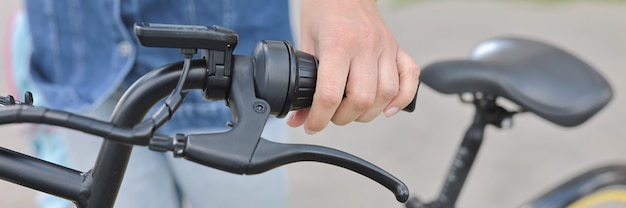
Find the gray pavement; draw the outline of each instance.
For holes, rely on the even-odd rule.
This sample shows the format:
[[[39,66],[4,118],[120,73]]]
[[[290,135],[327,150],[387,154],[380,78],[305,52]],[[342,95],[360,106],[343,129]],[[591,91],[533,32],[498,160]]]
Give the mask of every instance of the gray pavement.
[[[624,58],[626,54],[626,4],[579,3],[571,4],[496,3],[492,2],[470,3],[441,1],[436,3],[422,3],[397,6],[383,3],[384,16],[403,48],[422,65],[436,60],[465,57],[476,43],[487,38],[506,35],[522,36],[551,42],[580,56],[608,78],[614,89],[614,98],[607,108],[583,125],[573,128],[558,127],[531,114],[519,115],[514,119],[515,128],[507,130],[489,128],[482,148],[459,202],[459,207],[516,207],[565,180],[583,171],[605,164],[626,163],[626,151],[625,104],[626,74]],[[449,164],[472,113],[470,106],[462,106],[456,97],[440,95],[425,86],[420,91],[416,113],[401,113],[390,119],[382,117],[369,124],[353,124],[342,127],[331,126],[325,131],[313,136],[306,136],[300,128],[291,131],[295,143],[320,144],[349,152],[377,164],[407,183],[413,193],[424,199],[431,199],[436,196]],[[291,207],[400,207],[390,192],[366,178],[343,169],[327,165],[307,162],[289,165],[292,195]],[[32,199],[36,192],[0,181],[0,207],[33,207]],[[19,127],[0,128],[5,138],[0,143],[4,147],[27,151],[27,141],[19,136]],[[9,0],[1,9],[0,28],[6,28],[7,17],[20,5]],[[0,95],[8,92],[5,85],[0,84]],[[4,41],[0,47],[5,48]]]

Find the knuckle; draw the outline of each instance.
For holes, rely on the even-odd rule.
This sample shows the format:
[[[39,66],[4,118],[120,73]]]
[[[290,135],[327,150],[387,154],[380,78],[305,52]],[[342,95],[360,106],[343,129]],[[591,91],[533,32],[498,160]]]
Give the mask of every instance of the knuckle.
[[[411,74],[411,80],[418,81],[421,73],[420,68],[415,64],[410,67],[411,70],[409,71],[413,72]]]
[[[338,126],[344,126],[350,123],[350,121],[349,120],[337,118],[333,117],[331,120],[332,123]]]
[[[415,73],[412,73],[418,76],[420,74],[421,70],[419,66],[415,63],[413,63],[409,65],[410,72],[411,71]]]
[[[362,123],[367,123],[372,121],[377,117],[375,116],[362,116],[358,118],[354,121]]]
[[[308,121],[304,124],[305,130],[308,130],[314,132],[319,132],[323,130],[326,126],[328,122],[329,121],[325,121],[322,119],[323,120]]]
[[[323,88],[317,90],[314,96],[314,102],[315,102],[321,105],[321,107],[326,108],[333,108],[339,105],[341,101],[342,96],[342,92],[329,88]]]
[[[321,126],[311,125],[313,126],[308,127],[308,129],[314,132],[319,132],[323,130],[325,128]]]
[[[369,93],[356,93],[351,96],[349,96],[350,102],[351,100],[351,105],[357,110],[364,110],[369,108],[374,105],[375,100],[375,96]]]
[[[395,84],[387,84],[381,87],[379,93],[381,98],[385,100],[390,100],[397,96],[399,92],[399,86],[396,82]]]
[[[399,75],[403,77],[404,77],[408,76],[408,80],[415,80],[413,81],[419,80],[420,74],[421,74],[421,70],[419,66],[418,65],[414,63],[410,63],[403,66],[404,68],[405,69],[401,70]]]
[[[419,66],[418,65],[414,65],[414,69],[415,73],[414,74],[414,78],[415,80],[419,80],[419,78],[421,74],[421,70]]]

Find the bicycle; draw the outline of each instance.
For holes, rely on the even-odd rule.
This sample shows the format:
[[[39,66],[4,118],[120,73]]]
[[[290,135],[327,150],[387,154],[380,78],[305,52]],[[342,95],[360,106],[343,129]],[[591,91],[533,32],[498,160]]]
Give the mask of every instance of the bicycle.
[[[423,68],[420,80],[439,93],[459,95],[461,102],[473,105],[475,110],[474,118],[466,132],[451,164],[438,197],[433,202],[423,202],[414,196],[405,204],[405,208],[423,208],[454,207],[482,143],[485,127],[490,125],[500,128],[512,128],[512,117],[517,114],[529,112],[560,126],[572,127],[581,124],[603,108],[612,99],[612,90],[608,82],[590,66],[571,54],[548,44],[532,40],[505,37],[490,39],[480,43],[473,50],[468,60],[449,60],[434,63]],[[571,179],[538,197],[522,207],[596,207],[619,204],[626,207],[626,165],[612,165],[591,170]],[[497,102],[497,98],[503,98],[517,105],[520,109],[512,110]]]
[[[232,50],[237,44],[237,35],[228,29],[216,26],[211,27],[155,24],[139,24],[134,27],[143,46],[180,48],[185,61],[164,66],[142,77],[128,90],[119,102],[109,122],[104,122],[64,112],[31,106],[33,98],[28,92],[23,103],[10,96],[4,97],[0,102],[7,107],[0,108],[0,124],[24,122],[56,125],[74,129],[101,136],[105,139],[93,169],[84,173],[6,149],[0,148],[0,178],[15,183],[71,200],[79,207],[109,207],[113,205],[133,145],[146,146],[155,151],[171,151],[175,157],[182,157],[206,166],[237,174],[257,174],[285,164],[302,161],[315,161],[343,167],[363,175],[383,185],[393,193],[398,201],[404,202],[409,199],[408,187],[397,178],[365,160],[341,151],[321,146],[273,143],[260,137],[265,122],[271,114],[283,118],[289,111],[309,107],[314,88],[317,62],[313,56],[293,49],[287,41],[261,41],[251,56],[232,55]],[[473,148],[468,152],[461,148],[456,159],[466,165],[452,168],[447,181],[441,196],[437,202],[425,204],[412,198],[405,206],[452,207],[460,192],[479,147],[484,127],[489,124],[498,126],[518,112],[512,112],[498,106],[495,99],[499,96],[511,99],[513,95],[487,90],[489,86],[474,89],[473,99],[464,101],[474,104],[478,112],[474,123],[467,133],[462,146]],[[225,99],[232,110],[234,120],[228,124],[232,129],[226,132],[209,134],[179,134],[174,137],[153,134],[154,130],[163,125],[181,103],[184,96],[184,90],[201,89],[207,99]],[[593,108],[575,114],[553,115],[536,107],[523,105],[526,111],[535,113],[555,123],[563,125],[576,125],[583,122],[594,114],[610,100],[610,88],[607,83],[603,88],[608,94],[608,98],[594,100]],[[561,55],[583,72],[594,72],[577,59],[564,52],[541,43],[518,39],[501,39],[512,41],[514,48],[532,44],[540,48],[556,51],[557,57],[547,58],[548,63],[563,63]],[[469,65],[479,71],[488,65],[470,61],[455,61],[431,65],[424,69],[422,80],[435,89],[431,71],[436,75],[442,70],[431,70],[441,67],[453,70]],[[614,178],[622,179],[620,171],[611,170],[595,172],[556,189],[540,199],[554,199],[553,195],[574,189],[571,184],[578,185],[577,181],[593,181],[606,173],[618,175]],[[148,120],[142,121],[148,110],[164,97],[166,103]],[[457,94],[464,86],[447,83],[440,89],[453,89],[449,93]],[[620,183],[620,179],[600,183],[599,188]],[[197,53],[199,49],[204,59],[191,60],[192,55]],[[504,46],[506,50],[484,57],[498,57],[511,49]],[[415,100],[404,110],[414,111]],[[575,196],[586,196],[591,192],[587,191]],[[511,59],[518,57],[512,54]]]

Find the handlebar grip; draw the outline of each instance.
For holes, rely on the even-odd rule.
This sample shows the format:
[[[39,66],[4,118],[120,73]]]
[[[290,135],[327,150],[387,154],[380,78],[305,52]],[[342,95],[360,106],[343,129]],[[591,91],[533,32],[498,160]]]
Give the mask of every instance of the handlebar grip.
[[[417,94],[419,91],[419,86],[421,85],[421,81],[418,81],[418,83],[415,96],[414,97],[410,103],[402,110],[408,112],[413,112],[415,110],[416,104]]]
[[[257,95],[269,103],[271,108],[271,114],[275,115],[280,118],[286,116],[289,111],[307,108],[311,106],[316,86],[317,72],[319,64],[317,58],[310,54],[300,51],[294,49],[289,41],[271,41],[265,40],[258,43],[253,53],[253,57],[255,60],[255,73],[254,77],[255,81]],[[417,92],[411,103],[402,110],[412,113],[415,109]]]

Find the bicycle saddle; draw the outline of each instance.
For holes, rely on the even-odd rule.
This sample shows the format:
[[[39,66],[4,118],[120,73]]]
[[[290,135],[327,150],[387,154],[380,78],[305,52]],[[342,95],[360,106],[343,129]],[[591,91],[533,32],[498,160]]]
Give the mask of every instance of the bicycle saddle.
[[[525,110],[532,112],[549,121],[562,126],[575,126],[587,120],[607,104],[612,96],[612,91],[610,86],[604,78],[590,66],[569,53],[553,46],[541,42],[517,38],[495,38],[483,42],[475,47],[468,60],[460,60],[437,62],[426,67],[422,70],[421,79],[425,84],[442,93],[451,94],[471,93],[480,92],[487,95],[504,97],[520,106]]]

